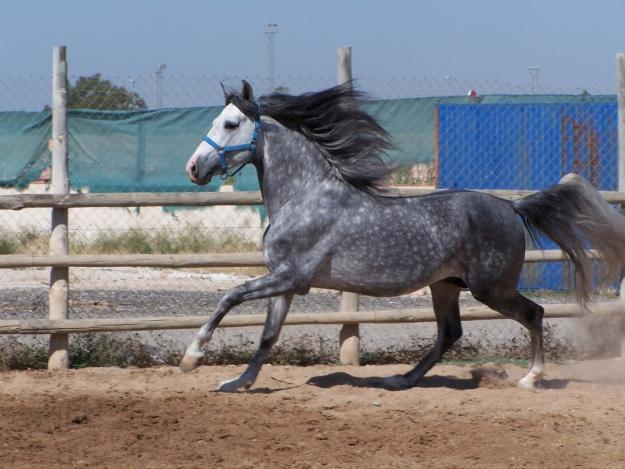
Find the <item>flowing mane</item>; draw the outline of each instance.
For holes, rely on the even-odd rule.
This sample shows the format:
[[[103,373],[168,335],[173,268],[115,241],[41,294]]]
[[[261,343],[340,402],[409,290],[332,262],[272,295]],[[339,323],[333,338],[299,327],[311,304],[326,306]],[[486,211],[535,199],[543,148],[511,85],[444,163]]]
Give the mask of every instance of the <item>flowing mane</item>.
[[[301,134],[316,143],[323,155],[335,170],[336,174],[345,181],[365,191],[375,193],[383,190],[382,183],[392,171],[392,167],[383,159],[384,152],[393,147],[389,135],[374,118],[360,108],[366,97],[364,93],[354,89],[350,82],[321,91],[295,95],[274,93],[260,98],[260,114],[271,117],[286,127]],[[229,93],[226,97],[226,103],[233,103],[244,113],[254,119],[258,118],[259,110],[256,104],[236,93]]]

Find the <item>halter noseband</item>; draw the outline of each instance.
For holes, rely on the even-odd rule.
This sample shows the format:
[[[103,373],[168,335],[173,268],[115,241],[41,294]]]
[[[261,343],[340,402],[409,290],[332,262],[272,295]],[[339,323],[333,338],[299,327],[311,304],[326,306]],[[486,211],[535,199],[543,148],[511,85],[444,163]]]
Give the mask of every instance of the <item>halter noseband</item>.
[[[220,177],[223,180],[238,173],[243,167],[252,161],[256,154],[257,140],[258,136],[261,132],[260,115],[254,123],[254,128],[249,143],[229,146],[222,146],[207,136],[204,136],[202,140],[212,146],[216,150],[219,157],[220,165],[222,169],[222,173]],[[241,151],[250,151],[250,156],[248,160],[240,165],[234,172],[228,173],[229,169],[227,157],[226,153],[240,152]]]

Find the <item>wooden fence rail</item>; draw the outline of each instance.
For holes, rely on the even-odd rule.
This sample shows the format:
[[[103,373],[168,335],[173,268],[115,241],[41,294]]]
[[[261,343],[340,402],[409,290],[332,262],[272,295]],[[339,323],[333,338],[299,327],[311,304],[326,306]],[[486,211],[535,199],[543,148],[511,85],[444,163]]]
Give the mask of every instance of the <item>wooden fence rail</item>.
[[[231,267],[254,267],[265,266],[264,255],[260,252],[245,252],[241,253],[189,254],[141,254],[119,255],[73,255],[51,256],[23,255],[0,255],[0,268],[64,267],[152,267],[159,268],[164,267],[168,268]]]
[[[0,320],[0,334],[28,334],[79,333],[134,331],[177,329],[192,329],[200,327],[209,317],[202,315],[195,316],[182,316],[126,318],[80,319],[46,320],[42,319],[12,320]],[[284,325],[354,325],[366,323],[372,324],[417,323],[436,321],[431,308],[344,312],[299,313],[288,315]],[[621,313],[625,304],[619,300],[593,304],[589,311],[585,312],[577,304],[545,304],[545,317],[551,319],[581,317],[587,314],[610,314]],[[265,314],[237,314],[224,317],[219,327],[239,327],[262,326],[265,321]],[[503,320],[507,319],[499,313],[484,306],[463,306],[460,318],[465,321],[490,320]]]
[[[29,208],[66,208],[128,207],[171,206],[210,206],[233,205],[262,205],[263,201],[260,192],[256,191],[248,192],[206,192],[166,193],[94,193],[61,195],[51,194],[25,194],[0,196],[0,209],[8,209],[17,210]]]
[[[261,193],[257,191],[244,192],[152,193],[96,193],[59,195],[55,194],[32,194],[4,195],[0,196],[0,209],[20,210],[30,208],[57,208],[61,209],[78,208],[117,207],[181,206],[210,206],[239,205],[246,206],[263,204]],[[439,189],[397,186],[390,189],[387,196],[398,196],[405,197],[422,195],[440,191]],[[538,191],[506,190],[490,190],[474,189],[477,191],[490,194],[508,200],[515,200],[537,192]],[[609,191],[599,191],[604,199],[610,203],[625,205],[625,192]]]
[[[139,267],[172,268],[253,267],[265,267],[265,262],[263,252],[239,252],[241,253],[187,254],[166,254],[94,255],[0,255],[0,268],[68,267]],[[563,261],[567,259],[561,250],[531,250],[525,252],[525,263],[557,261]],[[588,252],[589,257],[598,258],[597,251],[592,250]]]

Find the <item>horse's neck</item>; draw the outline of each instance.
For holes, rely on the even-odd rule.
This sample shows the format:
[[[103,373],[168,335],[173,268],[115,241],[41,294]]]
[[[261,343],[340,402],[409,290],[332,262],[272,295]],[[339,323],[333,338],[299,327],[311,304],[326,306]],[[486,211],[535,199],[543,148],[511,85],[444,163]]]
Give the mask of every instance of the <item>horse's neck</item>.
[[[259,179],[259,183],[270,221],[287,202],[295,200],[316,190],[321,185],[334,182],[329,164],[324,158],[315,145],[296,132],[289,130],[272,120],[265,124],[262,160],[256,164]]]

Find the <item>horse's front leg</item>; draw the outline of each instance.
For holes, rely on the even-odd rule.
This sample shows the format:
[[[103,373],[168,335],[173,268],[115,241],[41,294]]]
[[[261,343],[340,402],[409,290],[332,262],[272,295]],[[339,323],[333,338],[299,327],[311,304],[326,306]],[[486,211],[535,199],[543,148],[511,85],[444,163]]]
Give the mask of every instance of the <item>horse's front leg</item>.
[[[181,370],[187,372],[196,368],[203,355],[201,347],[209,341],[215,329],[229,310],[233,307],[245,301],[276,296],[293,292],[298,288],[301,279],[287,268],[276,270],[269,274],[236,287],[227,292],[222,298],[209,320],[201,326],[185,353],[179,366]]]
[[[271,348],[278,339],[281,328],[290,306],[293,296],[291,293],[274,297],[269,299],[267,316],[260,342],[259,347],[257,351],[252,358],[247,368],[243,374],[235,379],[224,381],[220,384],[218,390],[226,392],[232,392],[242,387],[248,388],[254,383],[263,364]]]

